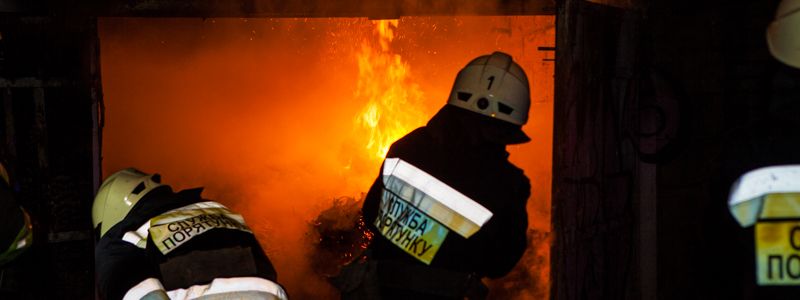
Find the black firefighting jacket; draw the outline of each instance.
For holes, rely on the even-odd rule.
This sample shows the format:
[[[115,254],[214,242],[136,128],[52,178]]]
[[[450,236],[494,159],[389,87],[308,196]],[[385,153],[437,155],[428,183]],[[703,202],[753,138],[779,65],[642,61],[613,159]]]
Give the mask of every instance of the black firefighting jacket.
[[[485,117],[457,108],[446,106],[424,127],[419,128],[392,144],[386,158],[399,158],[424,171],[490,210],[494,214],[479,231],[467,239],[450,231],[431,262],[429,267],[485,277],[497,278],[505,275],[512,269],[521,257],[526,247],[527,214],[526,203],[530,193],[530,184],[523,171],[510,163],[504,145],[488,142],[480,134],[480,122],[486,122]],[[374,224],[378,213],[384,186],[380,175],[367,194],[362,210],[365,222],[375,235],[370,246],[373,258],[419,266],[425,265],[382,236]],[[413,274],[400,275],[413,277]]]
[[[201,189],[186,190],[175,193],[167,186],[161,186],[151,191],[136,204],[122,221],[111,228],[100,240],[96,246],[95,253],[96,275],[98,294],[101,299],[121,299],[129,289],[148,278],[156,278],[163,283],[165,290],[170,290],[209,283],[216,278],[241,277],[261,277],[277,283],[277,273],[252,233],[239,230],[219,228],[210,230],[194,237],[165,255],[161,254],[150,236],[145,249],[140,248],[122,238],[126,232],[135,230],[152,218],[174,209],[195,203],[207,201],[200,196]]]

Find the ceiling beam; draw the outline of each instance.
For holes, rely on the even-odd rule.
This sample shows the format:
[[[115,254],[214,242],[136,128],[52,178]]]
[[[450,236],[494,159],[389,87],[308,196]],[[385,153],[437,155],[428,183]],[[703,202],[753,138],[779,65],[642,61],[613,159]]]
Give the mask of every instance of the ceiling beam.
[[[61,14],[104,17],[198,17],[202,18],[223,17],[295,17],[303,18],[326,17],[365,17],[377,19],[394,18],[405,16],[498,15],[553,15],[555,11],[555,0],[297,0],[293,1],[279,0],[198,0],[194,1],[178,0],[74,0],[70,1],[42,0],[5,0],[6,3],[19,3],[15,5],[0,6],[0,12],[15,12],[29,14]]]

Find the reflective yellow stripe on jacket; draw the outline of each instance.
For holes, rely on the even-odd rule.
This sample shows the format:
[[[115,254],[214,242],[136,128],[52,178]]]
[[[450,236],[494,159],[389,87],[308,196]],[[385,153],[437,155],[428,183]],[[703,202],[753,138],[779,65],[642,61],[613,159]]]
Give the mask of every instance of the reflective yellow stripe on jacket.
[[[465,238],[469,237],[480,229],[492,216],[492,212],[458,191],[422,170],[398,158],[387,158],[384,163],[383,172],[383,181],[386,188],[425,213]]]
[[[451,229],[466,239],[478,231],[492,216],[491,211],[420,169],[398,158],[388,158],[384,161],[383,172],[384,189],[374,225],[385,238],[410,255],[426,264],[430,264]]]
[[[163,254],[167,254],[193,238],[210,230],[218,228],[241,230],[247,232],[251,232],[241,215],[233,213],[223,205],[213,201],[206,201],[192,204],[172,210],[152,218],[136,230],[124,233],[123,240],[145,249],[147,238],[151,237],[155,245]]]
[[[287,300],[288,296],[281,286],[267,279],[256,277],[235,277],[231,278],[222,278],[214,279],[211,283],[204,285],[196,285],[182,289],[166,291],[160,281],[155,278],[150,278],[146,279],[130,289],[126,293],[123,300],[135,300],[168,299],[176,300],[201,299],[211,298],[216,299],[235,299],[248,300],[252,299],[265,300]]]

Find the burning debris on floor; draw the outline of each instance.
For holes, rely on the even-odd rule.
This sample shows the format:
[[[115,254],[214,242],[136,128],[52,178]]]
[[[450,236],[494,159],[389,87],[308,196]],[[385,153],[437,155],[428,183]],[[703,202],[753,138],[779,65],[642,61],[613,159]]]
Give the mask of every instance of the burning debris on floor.
[[[361,192],[365,191],[375,180],[386,150],[392,142],[418,127],[446,102],[456,72],[477,55],[502,50],[521,60],[537,86],[528,133],[544,141],[552,140],[552,62],[543,62],[544,54],[529,50],[536,45],[552,45],[555,34],[553,17],[410,17],[397,20],[370,20],[363,18],[300,19],[280,18],[248,19],[213,18],[207,19],[137,19],[107,18],[99,21],[103,73],[103,95],[106,100],[102,145],[104,174],[132,165],[164,174],[180,189],[203,185],[209,196],[241,211],[279,272],[280,282],[294,299],[334,299],[335,292],[325,279],[338,272],[339,267],[358,255],[369,238],[364,239],[364,224],[360,222]],[[550,143],[544,142],[509,147],[510,159],[531,176],[533,189],[529,207],[531,228],[549,227]],[[131,144],[129,136],[141,137]],[[501,35],[494,28],[506,30]]]
[[[328,278],[339,273],[340,268],[361,254],[368,245],[372,235],[367,229],[361,213],[361,209],[364,195],[357,199],[350,197],[341,197],[333,199],[331,207],[321,212],[311,223],[307,235],[314,247],[309,258],[312,269],[320,276]]]
[[[327,279],[339,273],[341,267],[360,255],[362,251],[366,249],[372,237],[363,220],[361,209],[364,194],[358,199],[351,197],[341,197],[333,199],[331,206],[320,213],[310,224],[309,230],[306,235],[313,247],[309,255],[312,268],[317,275]],[[551,237],[550,233],[530,228],[527,233],[528,246],[524,256],[513,270],[507,275],[500,279],[487,281],[491,291],[489,299],[546,299],[548,295],[548,269],[549,263],[547,254]]]

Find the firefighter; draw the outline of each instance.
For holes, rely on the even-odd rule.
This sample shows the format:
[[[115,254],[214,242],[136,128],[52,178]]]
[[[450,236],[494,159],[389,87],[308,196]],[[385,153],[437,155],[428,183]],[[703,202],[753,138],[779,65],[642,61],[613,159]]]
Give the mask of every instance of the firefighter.
[[[277,282],[276,271],[241,215],[234,213],[222,204],[201,198],[202,188],[174,192],[169,186],[161,184],[159,174],[150,175],[129,167],[108,177],[101,186],[94,200],[92,211],[93,222],[99,238],[95,251],[95,259],[98,295],[102,299],[193,299],[199,297],[214,299],[287,299],[286,293]]]
[[[778,60],[794,68],[800,68],[800,0],[785,0],[780,3],[776,13],[776,18],[769,26],[767,30],[767,40],[771,54]]]
[[[12,191],[10,178],[4,165],[0,161],[0,252],[0,267],[4,267],[10,262],[31,247],[33,240],[33,235],[31,219],[28,213],[15,201],[13,191]]]
[[[345,267],[334,283],[341,289],[343,299],[483,299],[489,291],[481,282],[483,277],[497,278],[508,274],[521,257],[526,247],[527,216],[526,203],[530,193],[529,181],[522,171],[508,161],[507,145],[530,141],[520,127],[527,122],[530,100],[528,80],[523,70],[507,53],[496,52],[471,60],[458,74],[446,105],[423,127],[417,129],[395,142],[389,150],[378,177],[367,194],[362,209],[364,219],[374,236],[364,256]]]

